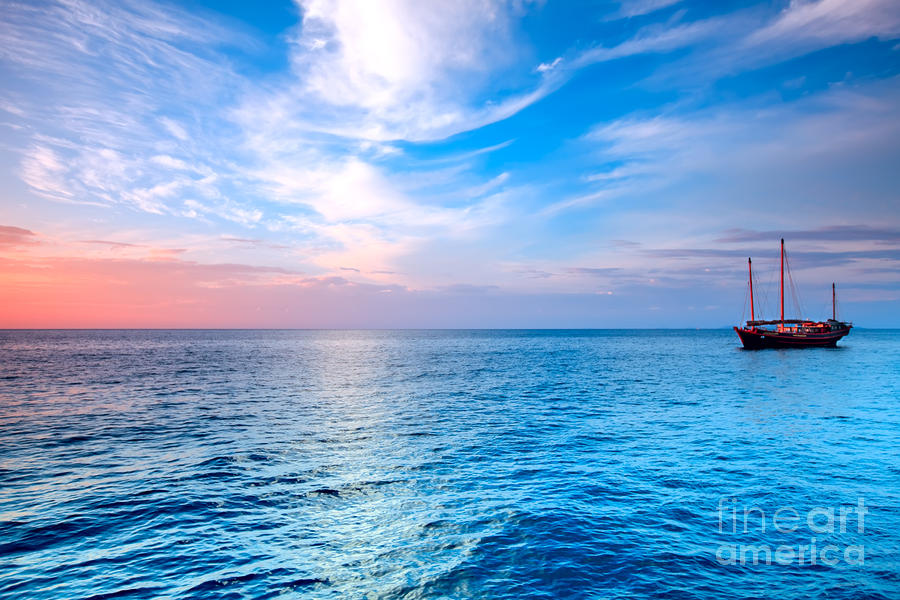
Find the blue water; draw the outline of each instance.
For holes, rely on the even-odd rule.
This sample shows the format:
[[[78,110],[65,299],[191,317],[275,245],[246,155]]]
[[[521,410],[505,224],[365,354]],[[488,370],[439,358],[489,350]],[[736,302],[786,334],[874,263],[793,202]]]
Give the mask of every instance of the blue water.
[[[10,598],[900,598],[900,331],[856,330],[835,349],[742,351],[732,331],[0,331],[0,596]],[[794,561],[730,561],[729,545],[811,546],[813,540],[836,565]],[[826,533],[814,533],[805,519],[816,506],[836,512],[850,507],[843,530],[823,513],[812,520]],[[779,508],[800,516],[794,531],[774,531],[772,516]]]

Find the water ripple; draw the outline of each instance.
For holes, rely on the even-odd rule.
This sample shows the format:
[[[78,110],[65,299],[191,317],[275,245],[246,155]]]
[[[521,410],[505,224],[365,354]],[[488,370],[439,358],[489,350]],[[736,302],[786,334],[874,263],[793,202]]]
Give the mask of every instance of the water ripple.
[[[0,332],[0,596],[14,598],[686,598],[900,598],[900,454],[900,333],[859,330],[837,350],[743,352],[730,331],[448,331],[436,332],[158,331]],[[853,506],[863,497],[870,511],[865,527],[817,534],[818,545],[865,546],[865,564],[721,564],[716,552],[724,543],[809,545],[811,530],[729,532],[720,528],[722,504],[766,510]]]

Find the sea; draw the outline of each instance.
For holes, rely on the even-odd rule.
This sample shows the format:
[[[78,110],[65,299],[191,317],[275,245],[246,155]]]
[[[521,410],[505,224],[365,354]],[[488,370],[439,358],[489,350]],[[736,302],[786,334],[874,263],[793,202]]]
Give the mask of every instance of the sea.
[[[191,598],[608,599],[655,598],[678,599],[764,598],[900,599],[900,331],[857,329],[834,349],[742,350],[734,331],[724,330],[406,330],[400,331],[202,330],[0,331],[0,598],[20,599]]]

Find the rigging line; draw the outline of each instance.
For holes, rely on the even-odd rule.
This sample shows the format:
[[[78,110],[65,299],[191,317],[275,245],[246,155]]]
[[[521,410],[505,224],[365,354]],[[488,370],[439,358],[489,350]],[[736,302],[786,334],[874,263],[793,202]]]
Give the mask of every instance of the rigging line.
[[[840,308],[840,303],[837,301],[836,292],[833,298],[834,306],[834,319],[840,321],[840,317],[841,313]]]
[[[784,285],[783,296],[788,300],[787,309],[785,313],[786,316],[790,314],[796,315],[796,303],[792,293],[793,289],[790,266],[790,262],[787,249],[783,249],[784,257],[784,265],[785,277],[783,280],[783,287]],[[789,303],[794,302],[793,306]]]
[[[762,310],[761,314],[771,315],[773,312],[771,309],[769,291],[773,286],[777,269],[777,263],[773,263],[772,268],[768,269],[769,277],[765,286],[757,286],[761,289],[762,295]]]
[[[797,312],[797,318],[801,318],[803,319],[807,318],[801,304],[798,289],[792,277],[789,260],[786,251],[785,258],[786,267],[790,284],[791,293]]]
[[[754,280],[755,290],[755,297],[757,309],[759,310],[760,318],[762,319],[764,315],[768,314],[768,304],[767,293],[765,287],[762,283],[761,279],[758,275]]]
[[[754,292],[754,302],[758,320],[759,319],[762,320],[765,313],[763,309],[763,305],[760,300],[760,295],[761,289],[760,282],[758,274],[754,272],[753,274]],[[763,295],[764,298],[764,292]]]
[[[741,315],[741,318],[739,322],[741,324],[745,323],[746,319],[748,302],[749,294],[749,285],[745,289],[745,293],[743,307]]]
[[[763,281],[758,268],[754,275],[754,283],[755,287],[754,292],[757,307],[761,320],[767,313],[767,293],[764,285],[762,285]]]
[[[795,317],[800,319],[805,318],[802,311],[797,293],[796,287],[793,280],[791,275],[789,273],[788,277],[791,297],[793,304],[795,313]]]

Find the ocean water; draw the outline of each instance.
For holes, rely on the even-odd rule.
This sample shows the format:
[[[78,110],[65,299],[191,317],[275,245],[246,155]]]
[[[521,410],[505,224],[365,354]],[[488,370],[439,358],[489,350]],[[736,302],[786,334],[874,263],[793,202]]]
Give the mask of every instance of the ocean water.
[[[856,330],[835,349],[742,351],[731,331],[0,331],[0,598],[899,598],[900,594],[900,331]]]

